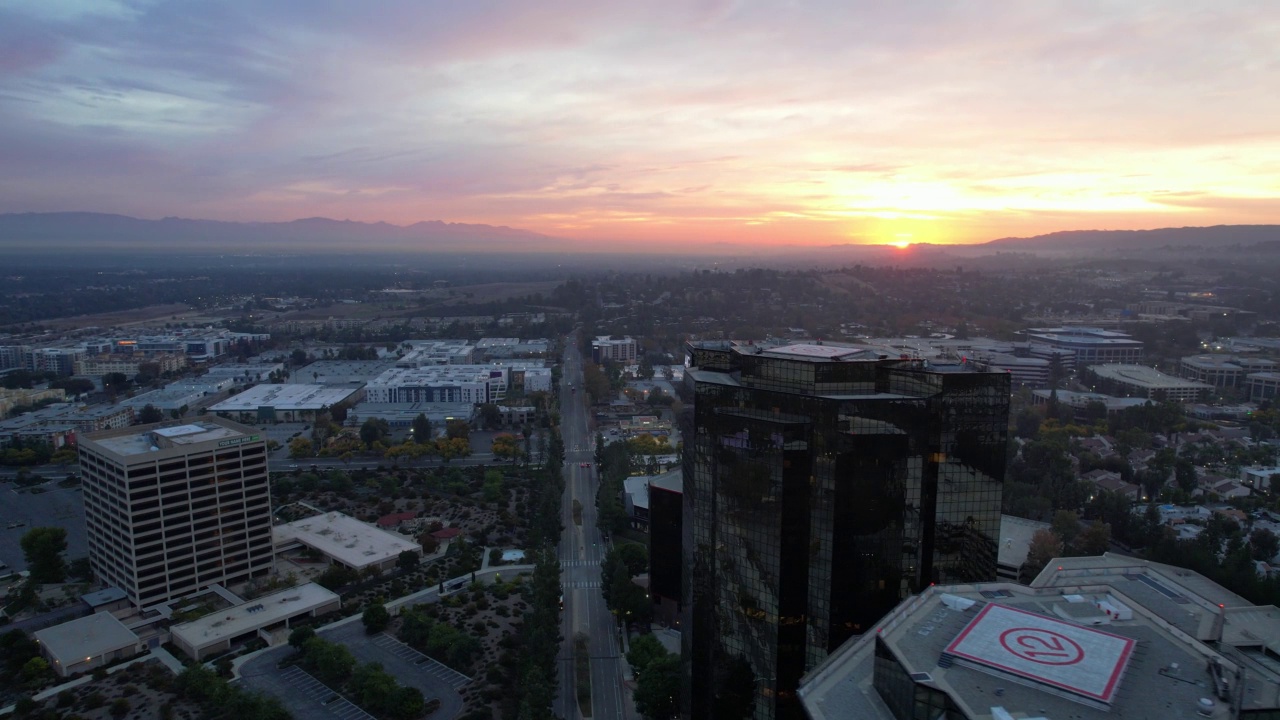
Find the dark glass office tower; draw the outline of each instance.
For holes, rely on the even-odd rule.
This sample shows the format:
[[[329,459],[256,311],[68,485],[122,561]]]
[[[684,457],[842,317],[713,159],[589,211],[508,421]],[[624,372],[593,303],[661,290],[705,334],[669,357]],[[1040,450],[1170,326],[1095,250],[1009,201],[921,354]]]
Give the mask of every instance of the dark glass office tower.
[[[691,343],[686,381],[694,393],[693,434],[685,439],[684,489],[685,575],[690,718],[738,718],[744,704],[754,704],[754,718],[804,718],[795,691],[802,675],[848,638],[873,630],[872,625],[903,598],[932,583],[995,581],[1010,388],[1008,375],[885,357],[870,348],[800,344],[771,348],[733,343]]]

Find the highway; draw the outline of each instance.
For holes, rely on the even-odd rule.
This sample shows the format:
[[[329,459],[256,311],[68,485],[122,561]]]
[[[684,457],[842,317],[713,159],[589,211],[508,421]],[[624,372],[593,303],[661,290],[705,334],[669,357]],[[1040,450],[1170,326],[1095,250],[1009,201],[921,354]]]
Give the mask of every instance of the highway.
[[[566,340],[561,389],[561,430],[565,448],[565,472],[566,487],[561,511],[564,530],[558,551],[564,596],[561,631],[564,639],[559,657],[558,694],[552,709],[558,716],[569,720],[581,717],[574,688],[575,634],[582,633],[588,637],[591,675],[592,719],[623,720],[634,716],[629,693],[624,692],[620,659],[620,635],[614,618],[607,608],[601,591],[600,571],[606,548],[596,524],[595,496],[597,484],[594,463],[594,437],[590,430],[582,381],[582,359],[576,343],[576,334]],[[575,524],[572,509],[575,498],[582,505],[581,524]],[[582,463],[591,463],[591,467],[582,467]]]

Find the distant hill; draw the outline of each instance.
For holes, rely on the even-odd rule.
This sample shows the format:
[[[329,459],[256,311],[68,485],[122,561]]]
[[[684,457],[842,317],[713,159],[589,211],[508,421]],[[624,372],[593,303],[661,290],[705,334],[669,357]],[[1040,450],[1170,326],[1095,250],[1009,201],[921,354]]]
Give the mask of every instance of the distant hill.
[[[557,239],[529,231],[500,226],[425,221],[406,226],[310,218],[286,222],[259,222],[243,223],[173,218],[149,220],[114,214],[69,212],[0,214],[0,252],[9,254],[48,251],[136,251],[190,254],[239,253],[465,252],[470,253],[553,250],[549,245],[562,243]]]
[[[1130,254],[1136,251],[1167,249],[1189,250],[1198,249],[1250,248],[1273,253],[1280,242],[1280,225],[1220,225],[1207,227],[1189,227],[1131,231],[1115,230],[1064,231],[1031,237],[998,239],[980,245],[988,249],[1005,251],[1010,250],[1072,252],[1116,252]]]

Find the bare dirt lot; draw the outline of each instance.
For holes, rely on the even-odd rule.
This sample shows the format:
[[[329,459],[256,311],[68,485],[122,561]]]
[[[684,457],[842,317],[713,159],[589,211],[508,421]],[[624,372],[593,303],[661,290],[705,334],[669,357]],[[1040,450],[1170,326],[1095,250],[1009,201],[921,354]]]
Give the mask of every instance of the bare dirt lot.
[[[117,327],[158,321],[189,322],[201,313],[184,304],[166,304],[119,311],[54,319],[40,320],[39,324],[58,330],[70,330],[88,327]]]

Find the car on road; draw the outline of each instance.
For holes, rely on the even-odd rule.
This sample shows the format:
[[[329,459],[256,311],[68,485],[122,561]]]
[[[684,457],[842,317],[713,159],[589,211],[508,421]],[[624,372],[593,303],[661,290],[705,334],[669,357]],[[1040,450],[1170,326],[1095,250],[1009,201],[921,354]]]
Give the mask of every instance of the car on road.
[[[591,467],[591,463],[589,462],[581,462],[579,466],[582,468],[589,468]]]

